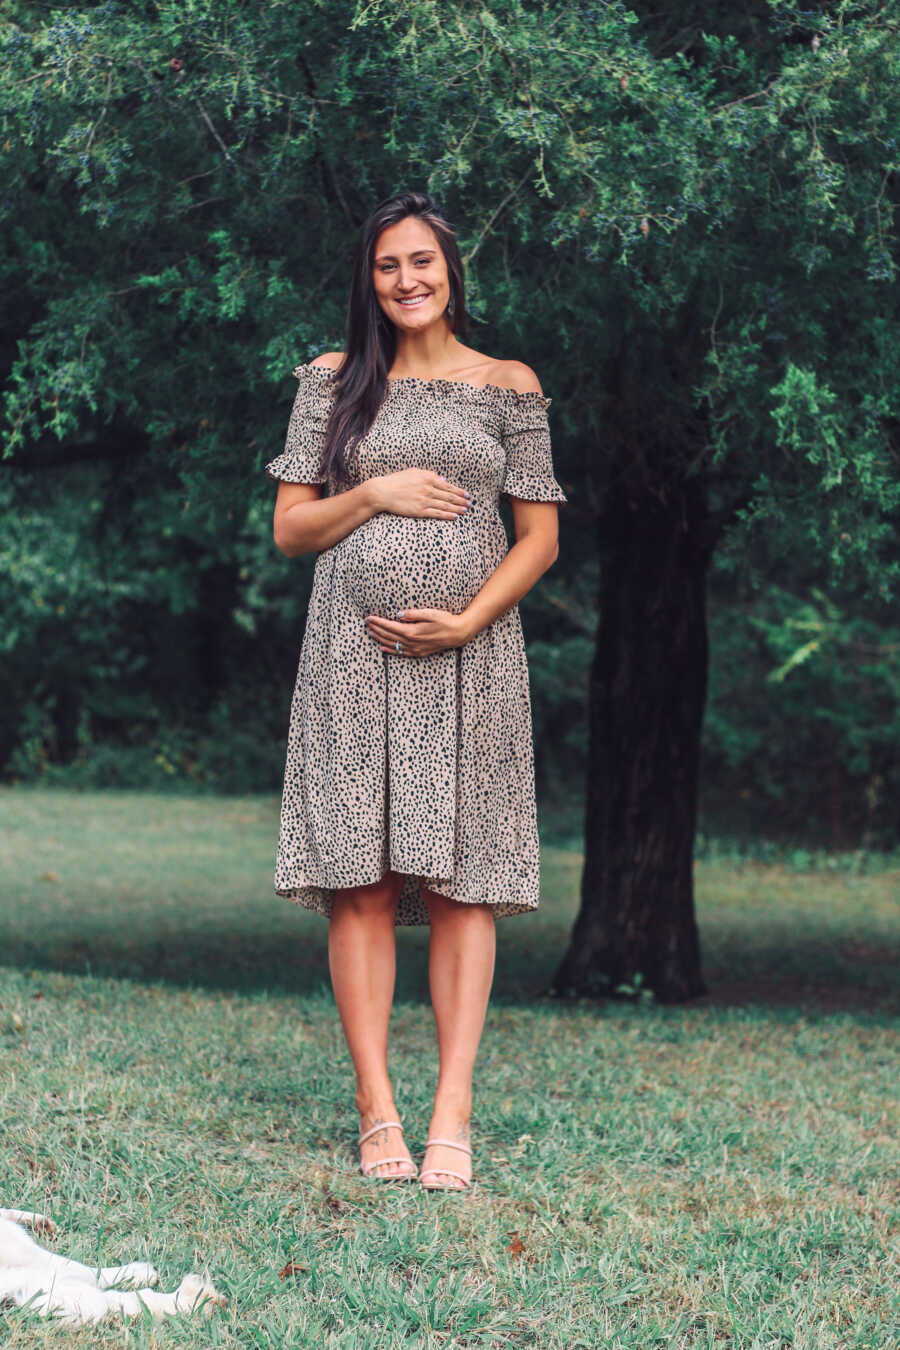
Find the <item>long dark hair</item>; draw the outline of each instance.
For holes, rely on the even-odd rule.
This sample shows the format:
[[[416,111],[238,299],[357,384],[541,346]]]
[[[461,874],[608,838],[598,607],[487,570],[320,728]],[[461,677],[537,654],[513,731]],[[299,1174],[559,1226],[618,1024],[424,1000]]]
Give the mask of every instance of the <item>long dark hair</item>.
[[[410,216],[417,216],[432,228],[447,263],[450,294],[446,316],[453,333],[467,330],[462,262],[453,229],[435,199],[427,193],[405,191],[380,203],[361,224],[353,257],[347,316],[345,358],[335,379],[335,396],[324,439],[321,466],[330,483],[340,486],[352,484],[358,477],[358,445],[373,423],[387,391],[387,376],[396,355],[396,329],[378,304],[372,276],[376,241],[383,230]]]

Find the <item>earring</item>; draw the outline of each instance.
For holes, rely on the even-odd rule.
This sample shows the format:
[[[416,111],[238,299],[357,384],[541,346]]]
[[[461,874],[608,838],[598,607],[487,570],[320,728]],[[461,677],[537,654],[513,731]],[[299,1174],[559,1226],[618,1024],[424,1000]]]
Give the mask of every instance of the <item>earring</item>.
[[[447,312],[450,317],[452,317],[454,313],[455,309],[455,302],[453,297],[451,294],[447,307]]]

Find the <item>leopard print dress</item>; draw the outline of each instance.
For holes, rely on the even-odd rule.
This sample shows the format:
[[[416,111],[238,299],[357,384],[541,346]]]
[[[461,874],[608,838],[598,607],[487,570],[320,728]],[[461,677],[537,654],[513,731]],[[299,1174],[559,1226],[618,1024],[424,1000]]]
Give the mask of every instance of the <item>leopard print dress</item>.
[[[539,859],[529,678],[520,614],[515,605],[462,646],[421,657],[386,654],[364,628],[367,614],[394,619],[404,607],[434,607],[460,613],[508,553],[509,541],[498,508],[500,495],[562,503],[569,500],[554,477],[547,412],[551,400],[542,394],[440,379],[390,379],[382,407],[360,446],[355,481],[412,467],[428,468],[473,494],[473,505],[455,520],[378,513],[317,556],[291,709],[274,885],[277,894],[329,917],[336,889],[375,882],[390,868],[404,875],[395,923],[409,926],[430,922],[419,885],[463,903],[490,905],[496,917],[533,911],[539,904]],[[299,381],[283,453],[265,466],[270,478],[293,483],[322,483],[329,494],[339,489],[319,470],[322,445],[334,389],[334,373],[326,367],[303,364],[292,372]]]

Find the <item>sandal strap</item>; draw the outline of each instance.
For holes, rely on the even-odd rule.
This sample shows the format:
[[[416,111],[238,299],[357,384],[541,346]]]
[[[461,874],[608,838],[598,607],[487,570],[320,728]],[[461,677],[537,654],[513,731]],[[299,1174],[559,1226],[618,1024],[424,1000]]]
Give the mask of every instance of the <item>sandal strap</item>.
[[[396,1120],[391,1122],[382,1122],[375,1125],[358,1138],[358,1144],[364,1143],[368,1138],[379,1130],[396,1127],[402,1131],[403,1127],[401,1123]]]
[[[464,1188],[470,1188],[471,1184],[471,1180],[454,1171],[444,1168],[430,1168],[421,1173],[419,1179],[421,1183],[422,1176],[426,1176],[432,1173],[436,1174],[444,1174],[452,1176],[458,1179],[464,1183]],[[456,1189],[456,1188],[440,1186],[427,1186],[426,1184],[425,1189]]]
[[[365,1165],[361,1165],[361,1169],[364,1175],[368,1176],[380,1166],[387,1163],[399,1162],[411,1164],[413,1169],[410,1175],[417,1175],[415,1165],[410,1158],[403,1156],[380,1158]]]
[[[440,1145],[457,1149],[465,1152],[471,1156],[472,1152],[471,1147],[448,1140],[437,1138],[426,1139],[426,1148],[432,1145]],[[433,1170],[444,1171],[448,1169],[439,1168],[441,1169],[428,1169]]]

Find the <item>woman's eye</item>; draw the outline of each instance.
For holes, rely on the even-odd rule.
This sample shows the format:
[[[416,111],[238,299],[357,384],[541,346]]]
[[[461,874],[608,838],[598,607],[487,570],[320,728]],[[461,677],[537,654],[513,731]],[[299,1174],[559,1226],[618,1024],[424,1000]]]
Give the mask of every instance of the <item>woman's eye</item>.
[[[427,258],[417,259],[417,265],[428,267],[432,260]],[[394,264],[381,264],[378,269],[383,272],[393,270]]]

